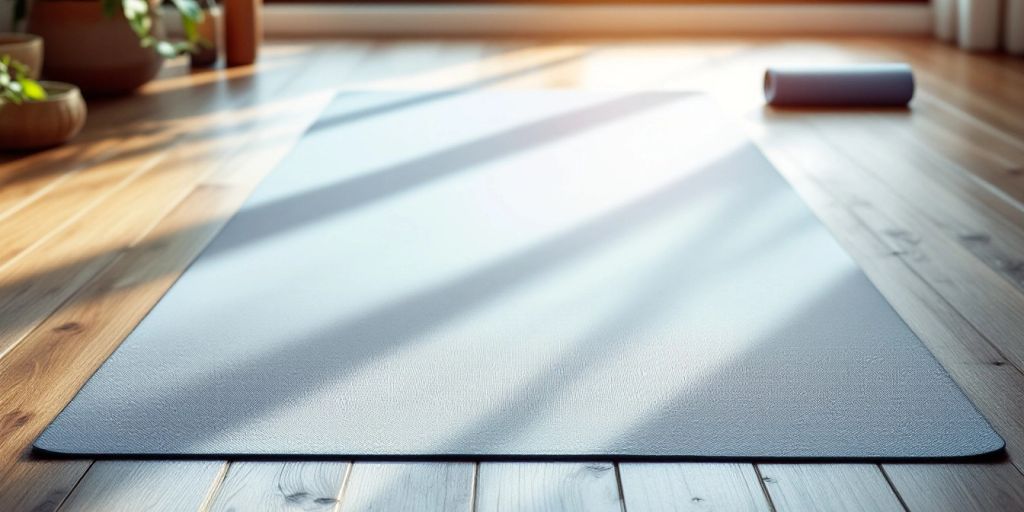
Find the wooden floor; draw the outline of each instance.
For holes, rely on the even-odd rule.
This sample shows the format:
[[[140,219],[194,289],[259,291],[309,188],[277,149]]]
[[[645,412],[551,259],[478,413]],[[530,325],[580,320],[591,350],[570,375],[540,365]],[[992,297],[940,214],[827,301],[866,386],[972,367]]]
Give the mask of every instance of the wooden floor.
[[[0,158],[0,511],[169,510],[644,510],[1024,510],[1024,145],[1024,59],[968,55],[929,40],[658,39],[565,41],[363,40],[271,43],[258,67],[188,74],[183,62],[171,62],[162,77],[134,98],[90,103],[89,125],[74,144],[35,154]],[[617,90],[706,89],[734,114],[1007,441],[1008,460],[987,464],[799,464],[429,463],[38,460],[30,455],[30,444],[198,253],[256,184],[293,145],[336,90],[415,89],[426,95],[479,88],[571,88]],[[773,111],[762,108],[759,74],[768,63],[895,60],[911,61],[920,86],[911,111]]]

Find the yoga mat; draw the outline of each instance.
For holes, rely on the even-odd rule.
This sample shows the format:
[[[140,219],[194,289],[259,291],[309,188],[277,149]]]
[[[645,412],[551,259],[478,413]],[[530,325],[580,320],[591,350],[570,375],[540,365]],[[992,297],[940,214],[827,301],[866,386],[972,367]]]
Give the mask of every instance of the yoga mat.
[[[902,459],[967,457],[1001,450],[1003,442],[922,344],[783,179],[722,111],[701,95],[666,93],[620,94],[570,92],[343,93],[35,443],[42,452],[79,456],[139,456],[543,459]]]
[[[914,92],[913,74],[909,65],[898,63],[885,64],[850,64],[839,66],[772,67],[767,69],[764,79],[764,92],[767,103],[774,106],[906,106],[912,99]]]

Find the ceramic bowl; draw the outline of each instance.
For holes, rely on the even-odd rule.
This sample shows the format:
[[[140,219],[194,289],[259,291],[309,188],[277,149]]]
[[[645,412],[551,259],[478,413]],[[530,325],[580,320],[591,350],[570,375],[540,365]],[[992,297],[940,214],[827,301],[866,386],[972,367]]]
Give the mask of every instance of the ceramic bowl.
[[[78,88],[70,84],[58,82],[42,81],[41,84],[48,93],[48,98],[40,101],[27,101],[20,104],[9,102],[0,102],[0,149],[9,150],[25,150],[45,148],[63,143],[74,137],[84,125],[86,117],[86,105]]]

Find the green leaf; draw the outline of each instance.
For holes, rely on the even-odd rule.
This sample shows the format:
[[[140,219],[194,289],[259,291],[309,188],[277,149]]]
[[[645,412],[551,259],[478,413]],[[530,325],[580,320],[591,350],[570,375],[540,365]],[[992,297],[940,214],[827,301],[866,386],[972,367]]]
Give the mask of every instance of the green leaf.
[[[195,42],[199,40],[198,23],[194,20],[183,15],[182,16],[182,23],[187,40],[191,42]]]
[[[166,58],[172,58],[176,56],[180,53],[177,47],[172,43],[168,41],[157,41],[155,44],[155,48],[158,53],[162,56]]]
[[[8,90],[0,90],[0,100],[4,100],[9,101],[14,104],[20,104],[24,101],[21,96],[12,92]],[[0,101],[1,104],[4,101]]]
[[[36,101],[47,99],[47,94],[44,88],[37,82],[31,79],[22,77],[18,81],[22,88],[24,96],[29,99]]]
[[[202,21],[204,15],[202,9],[197,1],[193,0],[172,0],[175,6],[183,18],[183,19],[187,18],[197,23]]]
[[[171,0],[180,13],[187,41],[173,41],[156,39],[152,34],[152,30],[155,16],[147,0],[100,0],[105,7],[110,1],[115,9],[119,7],[124,17],[144,48],[152,47],[158,54],[166,58],[171,58],[186,52],[194,51],[196,44],[200,39],[198,24],[203,18],[203,12],[197,0]]]
[[[149,13],[149,4],[144,0],[122,0],[121,5],[125,17],[129,19],[137,19],[145,16]]]

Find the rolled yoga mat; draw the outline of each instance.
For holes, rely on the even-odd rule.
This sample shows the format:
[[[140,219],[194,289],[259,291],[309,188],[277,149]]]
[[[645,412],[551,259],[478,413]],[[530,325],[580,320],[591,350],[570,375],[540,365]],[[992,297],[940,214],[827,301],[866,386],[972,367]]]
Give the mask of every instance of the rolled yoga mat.
[[[899,63],[886,64],[855,64],[827,67],[772,67],[767,69],[764,78],[764,92],[767,103],[774,106],[906,106],[912,99],[915,86],[911,66]]]
[[[906,459],[967,457],[1000,450],[1004,443],[882,296],[735,123],[702,95],[666,93],[479,92],[466,93],[345,93],[337,97],[327,111],[34,444],[42,452],[80,456],[300,457],[474,459]]]

